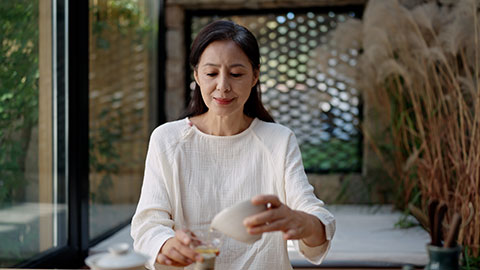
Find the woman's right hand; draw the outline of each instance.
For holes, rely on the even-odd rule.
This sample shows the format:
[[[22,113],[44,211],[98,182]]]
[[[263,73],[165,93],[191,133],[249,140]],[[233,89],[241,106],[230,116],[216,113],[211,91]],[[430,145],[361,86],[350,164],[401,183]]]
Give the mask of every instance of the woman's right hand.
[[[175,237],[168,239],[161,248],[156,260],[160,264],[164,265],[177,266],[183,267],[191,264],[196,261],[202,261],[203,257],[192,249],[190,245],[194,240],[190,231],[186,230],[177,230],[175,233]]]

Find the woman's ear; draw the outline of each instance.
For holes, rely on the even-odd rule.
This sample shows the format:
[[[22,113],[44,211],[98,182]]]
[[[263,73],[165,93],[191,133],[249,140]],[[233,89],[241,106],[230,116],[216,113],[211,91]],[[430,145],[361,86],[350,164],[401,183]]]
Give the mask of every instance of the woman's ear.
[[[259,78],[260,69],[259,68],[254,70],[253,69],[253,74],[252,87],[255,86],[256,83],[258,82]]]
[[[197,84],[198,86],[199,84],[198,76],[198,72],[197,68],[194,68],[194,78]]]

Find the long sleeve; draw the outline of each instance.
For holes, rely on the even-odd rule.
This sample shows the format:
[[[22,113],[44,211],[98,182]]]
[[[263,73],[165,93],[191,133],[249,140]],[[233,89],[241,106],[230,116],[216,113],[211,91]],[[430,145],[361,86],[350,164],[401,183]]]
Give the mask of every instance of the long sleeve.
[[[313,192],[313,188],[309,183],[303,167],[301,155],[297,142],[292,132],[287,145],[285,163],[285,183],[286,201],[287,205],[293,209],[303,211],[317,217],[325,226],[326,237],[327,241],[323,245],[316,247],[309,247],[301,240],[297,240],[293,241],[296,248],[307,260],[315,264],[320,264],[326,256],[331,245],[331,241],[335,232],[335,220],[332,214],[322,206],[325,204],[315,196]]]
[[[131,228],[131,235],[134,241],[134,249],[147,255],[150,257],[148,268],[153,269],[162,269],[161,266],[155,263],[157,255],[164,243],[175,234],[173,229],[174,225],[172,218],[172,207],[168,192],[167,193],[168,186],[167,182],[171,180],[168,169],[169,165],[162,150],[167,151],[164,149],[160,149],[157,140],[157,133],[153,132],[151,137],[146,159],[144,178],[140,197],[136,212],[132,219]]]

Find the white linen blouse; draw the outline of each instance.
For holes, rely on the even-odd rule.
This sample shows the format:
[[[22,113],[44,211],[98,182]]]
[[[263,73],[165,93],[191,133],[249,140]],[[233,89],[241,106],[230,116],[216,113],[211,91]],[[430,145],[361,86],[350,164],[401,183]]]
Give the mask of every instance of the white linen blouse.
[[[151,135],[146,161],[144,180],[138,205],[131,226],[131,235],[134,240],[134,249],[150,256],[148,269],[179,269],[160,265],[156,261],[156,257],[164,242],[174,236],[176,229],[187,228],[192,230],[208,228],[213,217],[223,209],[259,194],[276,194],[283,203],[296,210],[300,210],[316,216],[325,225],[327,242],[319,247],[309,247],[300,240],[294,240],[295,248],[310,262],[320,264],[328,252],[335,229],[334,216],[323,207],[324,203],[315,196],[304,171],[300,151],[293,132],[280,124],[266,122],[255,118],[247,129],[240,133],[232,136],[216,136],[203,133],[186,118],[164,124],[156,128]],[[216,260],[215,270],[227,269],[232,270],[239,269],[292,269],[288,258],[287,245],[280,231],[262,234],[262,239],[252,244],[245,244],[226,237]],[[192,264],[184,269],[194,269]]]

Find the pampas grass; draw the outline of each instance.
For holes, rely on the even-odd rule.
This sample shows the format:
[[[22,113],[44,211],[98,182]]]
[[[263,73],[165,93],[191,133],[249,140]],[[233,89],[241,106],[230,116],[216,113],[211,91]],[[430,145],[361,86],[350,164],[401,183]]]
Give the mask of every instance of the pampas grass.
[[[421,198],[420,208],[426,211],[427,200],[434,198],[447,202],[449,207],[444,230],[446,229],[454,213],[459,212],[462,217],[462,225],[458,240],[459,244],[468,247],[471,256],[480,256],[480,90],[479,86],[480,72],[480,26],[479,19],[480,1],[476,0],[430,0],[370,0],[367,5],[362,22],[356,21],[348,24],[341,30],[344,44],[362,44],[363,52],[356,67],[356,83],[363,93],[369,107],[377,109],[380,123],[388,132],[379,136],[367,128],[363,129],[365,136],[374,150],[386,164],[388,174],[394,179],[401,194],[399,202],[405,209],[419,191]],[[351,32],[361,31],[362,35],[354,34],[350,36],[356,41],[344,40],[349,27]],[[389,152],[381,147],[383,141],[394,146]]]

